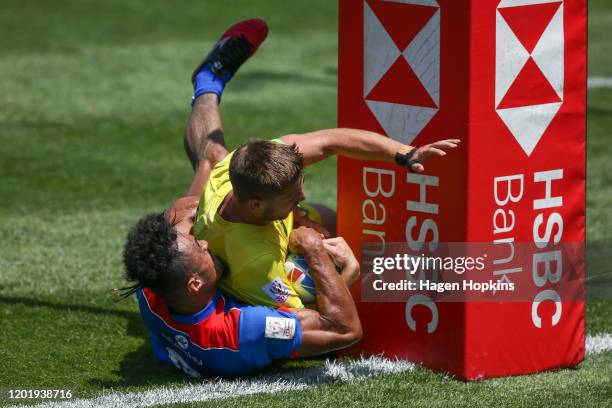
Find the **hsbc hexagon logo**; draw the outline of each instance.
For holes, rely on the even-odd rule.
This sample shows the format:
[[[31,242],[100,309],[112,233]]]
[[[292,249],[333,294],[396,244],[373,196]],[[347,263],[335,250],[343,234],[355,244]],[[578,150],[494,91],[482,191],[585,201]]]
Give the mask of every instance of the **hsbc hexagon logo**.
[[[502,0],[496,10],[496,62],[495,85],[495,107],[497,113],[526,154],[530,156],[563,103],[564,81],[564,49],[563,2],[559,0]]]
[[[440,12],[438,3],[434,0],[366,0],[364,4],[364,86],[363,93],[366,104],[388,136],[409,145],[439,111],[440,81]]]

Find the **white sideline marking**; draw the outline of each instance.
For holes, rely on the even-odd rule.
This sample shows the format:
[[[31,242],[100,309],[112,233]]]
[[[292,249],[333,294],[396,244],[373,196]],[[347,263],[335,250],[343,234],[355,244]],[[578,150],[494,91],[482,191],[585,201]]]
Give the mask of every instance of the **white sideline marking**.
[[[612,350],[612,334],[600,334],[596,335],[591,335],[586,337],[586,352],[589,354],[596,354]]]
[[[612,88],[612,77],[589,77],[587,83],[587,85],[588,89],[605,88]]]
[[[357,360],[339,361],[327,361],[320,367],[279,372],[262,375],[250,379],[234,380],[225,380],[219,379],[178,387],[160,387],[142,392],[128,393],[115,392],[90,399],[76,399],[71,401],[47,402],[35,405],[36,408],[90,408],[99,407],[104,408],[119,407],[132,408],[174,403],[186,403],[220,399],[264,393],[273,393],[299,390],[334,381],[348,382],[383,374],[396,373],[415,370],[416,365],[407,361],[385,359],[380,357],[370,357]],[[586,336],[586,354],[596,354],[612,350],[612,333]]]
[[[232,380],[217,379],[201,383],[178,387],[160,387],[142,392],[126,393],[117,392],[90,399],[79,399],[57,402],[51,401],[35,405],[36,408],[109,408],[113,407],[132,408],[164,404],[195,402],[228,398],[262,393],[266,394],[299,390],[334,381],[348,382],[383,374],[404,372],[414,370],[416,365],[409,362],[398,360],[391,360],[379,357],[370,357],[357,360],[337,361],[326,361],[324,365],[319,367],[279,372],[258,376],[250,379]]]

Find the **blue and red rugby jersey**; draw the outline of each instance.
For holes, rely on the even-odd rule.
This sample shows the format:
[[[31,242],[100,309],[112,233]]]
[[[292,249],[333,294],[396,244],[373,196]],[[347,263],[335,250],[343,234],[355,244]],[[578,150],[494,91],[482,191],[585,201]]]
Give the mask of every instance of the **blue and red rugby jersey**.
[[[302,335],[299,319],[287,309],[275,309],[268,307],[247,305],[219,291],[215,294],[207,306],[193,315],[180,315],[172,313],[165,301],[146,288],[137,291],[140,312],[150,332],[155,357],[164,362],[174,365],[192,377],[209,376],[234,376],[251,374],[275,360],[294,357],[301,346]]]

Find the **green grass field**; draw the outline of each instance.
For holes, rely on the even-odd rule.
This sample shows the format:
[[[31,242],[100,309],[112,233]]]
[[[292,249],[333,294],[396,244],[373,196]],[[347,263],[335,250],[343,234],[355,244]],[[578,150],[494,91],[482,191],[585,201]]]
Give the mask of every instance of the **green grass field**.
[[[142,214],[163,209],[186,190],[192,172],[182,148],[182,133],[189,109],[191,70],[228,24],[243,18],[259,15],[270,23],[271,35],[257,56],[245,66],[229,86],[222,105],[227,141],[231,149],[252,137],[267,137],[335,126],[337,83],[337,10],[335,0],[293,2],[234,0],[164,2],[157,0],[90,1],[80,0],[5,0],[0,15],[0,243],[0,388],[73,388],[79,397],[92,397],[108,391],[146,390],[159,385],[178,385],[190,382],[171,367],[155,363],[135,301],[117,302],[109,289],[124,285],[120,255],[127,230]],[[576,369],[465,384],[425,369],[355,382],[328,384],[289,394],[270,394],[213,401],[192,406],[268,406],[297,405],[310,407],[354,405],[365,406],[591,406],[612,405],[612,352],[590,356]],[[612,88],[589,91],[588,118],[588,238],[594,241],[612,244],[612,143]],[[612,76],[612,42],[608,39],[612,20],[612,4],[608,0],[590,1],[590,75]],[[335,160],[329,160],[308,170],[308,199],[336,206]],[[588,304],[588,333],[612,333],[612,307],[606,302]]]

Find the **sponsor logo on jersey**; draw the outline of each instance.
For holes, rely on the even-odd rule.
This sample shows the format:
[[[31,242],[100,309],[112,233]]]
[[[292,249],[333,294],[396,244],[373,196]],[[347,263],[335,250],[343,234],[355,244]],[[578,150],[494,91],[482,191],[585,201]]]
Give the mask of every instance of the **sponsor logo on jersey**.
[[[177,340],[177,337],[182,337],[186,341],[188,341],[186,337],[177,334],[174,338],[162,331],[161,334],[163,339],[167,341],[170,344],[178,348],[187,357],[193,361],[200,366],[203,366],[203,361],[199,358],[190,353],[187,349],[188,347],[183,348]],[[187,346],[189,345],[187,342]]]
[[[295,334],[295,320],[291,318],[284,318],[267,316],[266,318],[265,333],[265,338],[288,339],[293,339]]]
[[[292,293],[288,287],[277,277],[271,282],[263,286],[262,289],[266,294],[269,297],[275,302],[279,304],[283,304],[287,302]]]
[[[181,349],[185,350],[188,348],[189,344],[189,343],[186,337],[181,335],[176,335],[175,338],[175,342]]]

